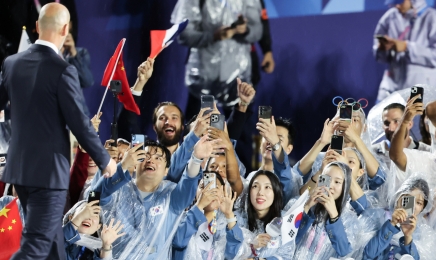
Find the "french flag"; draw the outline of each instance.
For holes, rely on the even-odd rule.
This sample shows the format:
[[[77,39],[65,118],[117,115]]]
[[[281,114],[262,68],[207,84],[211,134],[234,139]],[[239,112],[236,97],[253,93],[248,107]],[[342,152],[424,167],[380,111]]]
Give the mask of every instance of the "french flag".
[[[185,19],[184,21],[179,24],[177,24],[173,25],[170,29],[166,30],[153,30],[150,32],[151,38],[151,50],[150,57],[154,59],[162,50],[170,45],[174,40],[186,27],[189,21],[189,20]]]

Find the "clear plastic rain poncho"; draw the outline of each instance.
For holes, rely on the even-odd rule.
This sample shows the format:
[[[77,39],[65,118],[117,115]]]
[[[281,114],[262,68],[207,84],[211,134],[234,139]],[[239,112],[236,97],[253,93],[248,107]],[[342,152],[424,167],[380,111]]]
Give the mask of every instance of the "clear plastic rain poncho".
[[[307,231],[298,243],[293,259],[299,260],[300,259],[322,260],[337,256],[337,254],[331,243],[325,228],[325,220],[328,214],[325,210],[324,214],[316,216],[316,219],[314,223]],[[345,164],[338,162],[332,162],[325,167],[327,168],[333,166],[333,165],[338,167],[343,171],[345,178],[342,193],[343,193],[341,205],[342,211],[341,215],[338,221],[342,221],[348,241],[353,249],[355,249],[358,242],[360,229],[356,213],[348,209],[347,205],[349,198],[349,192],[351,181],[351,169]],[[291,201],[286,205],[285,209],[290,208],[292,201]],[[354,253],[351,251],[350,255]]]
[[[112,194],[110,202],[102,207],[104,223],[108,223],[112,219],[121,220],[124,226],[122,232],[127,234],[113,242],[113,259],[171,259],[171,251],[172,239],[182,217],[182,212],[175,212],[171,209],[170,204],[171,193],[177,184],[167,181],[162,181],[157,189],[151,194],[143,200],[137,188],[134,179]]]
[[[253,232],[249,230],[248,223],[248,218],[245,210],[239,209],[236,215],[244,237],[244,240],[241,246],[235,259],[245,260],[245,259],[253,257],[253,253],[251,248],[251,244],[256,244],[256,237],[260,234],[265,234],[264,223],[258,219],[256,220],[258,229]],[[277,237],[272,237],[271,240],[266,247],[256,250],[257,255],[261,260],[261,258],[274,257],[278,259],[292,259],[295,249],[295,242],[293,241],[287,243],[283,246],[281,236]]]
[[[197,244],[195,235],[191,238],[187,247],[184,259],[187,260],[208,259],[209,260],[220,260],[225,259],[225,252],[227,240],[226,236],[226,232],[227,223],[226,219],[224,215],[221,211],[217,211],[216,219],[217,223],[216,228],[216,232],[213,236],[212,246],[210,251],[202,250],[198,244]]]
[[[79,232],[80,236],[80,240],[74,243],[78,246],[83,246],[87,248],[92,251],[99,249],[102,247],[102,242],[100,238],[94,237],[90,235],[84,234],[80,234]],[[70,221],[70,216],[72,217],[75,213],[78,208],[87,203],[87,201],[83,200],[82,200],[78,202],[64,215],[62,224],[65,225]],[[98,235],[100,236],[100,230],[97,230]],[[102,222],[101,218],[99,222]],[[100,218],[102,217],[100,214]]]
[[[425,201],[425,206],[421,213],[417,217],[417,226],[413,234],[413,243],[416,245],[420,258],[428,260],[433,259],[436,254],[436,240],[433,238],[436,237],[436,232],[428,225],[428,221],[425,219],[427,215],[433,207],[433,191],[429,187],[425,179],[425,175],[418,173],[408,178],[395,193],[390,195],[390,209],[391,215],[394,211],[398,200],[402,195],[406,195],[415,189],[422,190]],[[378,232],[386,220],[390,220],[391,216],[390,215],[386,216],[382,209],[375,209],[366,211],[359,219],[362,225],[361,236],[365,239],[361,239],[362,244],[364,242],[368,243],[371,238]],[[392,237],[389,247],[392,246],[399,247],[399,239],[405,235],[401,231]],[[380,255],[378,259],[387,259]]]
[[[385,63],[389,66],[385,72],[382,79],[377,99],[382,100],[392,92],[410,87],[417,83],[424,83],[436,87],[436,32],[434,29],[434,22],[436,18],[436,11],[432,8],[428,7],[425,0],[411,0],[413,8],[403,15],[394,7],[390,8],[381,18],[376,27],[374,35],[387,35],[392,38],[404,41],[407,41],[407,52],[398,52],[394,50],[385,51],[378,48],[379,44],[378,39],[374,39],[373,50],[374,55],[377,61]]]
[[[237,77],[246,82],[251,82],[251,59],[250,55],[251,43],[257,42],[262,37],[262,26],[260,18],[261,10],[260,0],[206,0],[201,10],[200,7],[200,0],[179,0],[172,14],[171,22],[175,24],[179,23],[185,19],[189,19],[189,23],[186,28],[182,33],[180,37],[181,42],[191,48],[188,60],[186,65],[185,82],[191,93],[198,98],[202,95],[214,95],[216,100],[222,105],[231,106],[237,103],[236,86],[235,81]],[[250,31],[238,41],[235,37],[231,39],[219,41],[214,41],[213,36],[214,32],[224,26],[229,26],[233,23],[238,20],[238,15],[243,15],[247,20],[247,25]]]
[[[266,233],[264,226],[264,222],[258,219],[256,220],[258,229],[253,232],[249,230],[247,209],[250,198],[249,189],[248,191],[249,185],[246,179],[244,185],[244,190],[235,202],[235,214],[237,217],[237,222],[243,233],[244,239],[243,243],[239,250],[235,259],[239,259],[244,260],[248,258],[252,257],[251,244],[255,243],[256,237],[260,234]],[[272,239],[268,246],[261,249],[257,251],[258,257],[260,258],[264,258],[272,256],[276,257],[278,259],[292,259],[293,253],[295,249],[295,243],[292,241],[282,246],[281,239],[281,235]],[[272,175],[278,178],[275,174]]]

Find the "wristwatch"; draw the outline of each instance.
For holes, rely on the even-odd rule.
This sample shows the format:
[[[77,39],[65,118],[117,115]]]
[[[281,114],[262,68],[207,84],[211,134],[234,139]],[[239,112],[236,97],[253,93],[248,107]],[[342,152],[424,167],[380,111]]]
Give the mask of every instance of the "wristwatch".
[[[272,150],[275,151],[279,150],[281,146],[280,144],[280,140],[279,142],[274,145],[273,144]]]

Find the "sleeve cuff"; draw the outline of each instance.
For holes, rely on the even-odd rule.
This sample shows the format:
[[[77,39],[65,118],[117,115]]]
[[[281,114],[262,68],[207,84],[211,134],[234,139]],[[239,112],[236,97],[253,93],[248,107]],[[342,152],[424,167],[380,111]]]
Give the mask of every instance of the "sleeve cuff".
[[[139,96],[141,96],[143,91],[136,91],[132,89],[131,90],[132,95]]]

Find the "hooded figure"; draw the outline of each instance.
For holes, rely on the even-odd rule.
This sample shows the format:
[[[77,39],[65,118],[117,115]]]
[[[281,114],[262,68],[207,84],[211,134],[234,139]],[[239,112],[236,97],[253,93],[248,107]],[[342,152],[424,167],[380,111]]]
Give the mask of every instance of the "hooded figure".
[[[436,23],[436,10],[428,6],[425,0],[389,0],[385,3],[391,5],[397,5],[388,10],[379,21],[377,25],[374,34],[378,37],[374,39],[373,52],[377,61],[388,64],[388,68],[384,74],[379,89],[377,100],[381,101],[394,91],[409,88],[418,83],[429,84],[427,85],[436,86],[436,32],[434,24]]]
[[[332,190],[337,183],[342,181],[341,185],[342,189],[339,196],[335,201],[335,206],[338,213],[336,217],[332,216],[328,212],[326,207],[319,202],[312,206],[314,200],[318,200],[317,191],[314,191],[306,204],[305,209],[300,227],[297,234],[296,241],[297,247],[294,255],[294,259],[328,259],[331,257],[343,257],[352,253],[358,232],[357,221],[357,217],[355,213],[348,210],[346,206],[348,199],[352,175],[351,170],[348,166],[340,162],[332,162],[325,167],[323,173],[331,176],[330,190]],[[342,180],[338,179],[336,175],[331,172],[333,167],[338,168],[342,174],[341,178],[345,178]],[[335,193],[330,193],[330,196]]]
[[[411,255],[415,260],[424,259],[434,259],[436,248],[436,244],[434,240],[436,234],[434,230],[424,223],[423,218],[431,209],[433,205],[432,200],[431,191],[424,177],[419,175],[414,175],[407,179],[400,188],[391,198],[390,203],[392,215],[392,220],[387,220],[383,225],[376,233],[374,237],[369,241],[364,250],[364,259],[398,259],[403,255]],[[398,212],[403,211],[402,207],[403,199],[407,196],[414,196],[414,218],[403,218]],[[412,224],[406,224],[405,220]]]
[[[251,60],[250,56],[251,44],[257,42],[262,37],[262,26],[260,18],[261,10],[260,1],[254,0],[179,0],[176,5],[170,21],[175,24],[179,23],[185,19],[189,19],[189,23],[186,28],[181,34],[179,40],[181,44],[190,47],[189,57],[187,61],[185,73],[185,83],[189,90],[191,95],[199,100],[201,95],[214,95],[220,105],[233,106],[238,102],[236,90],[236,78],[238,77],[245,82],[251,82]],[[224,26],[233,31],[232,25],[238,20],[238,15],[242,15],[246,21],[248,30],[243,34],[236,34],[232,37],[227,39],[217,39],[217,34]]]

